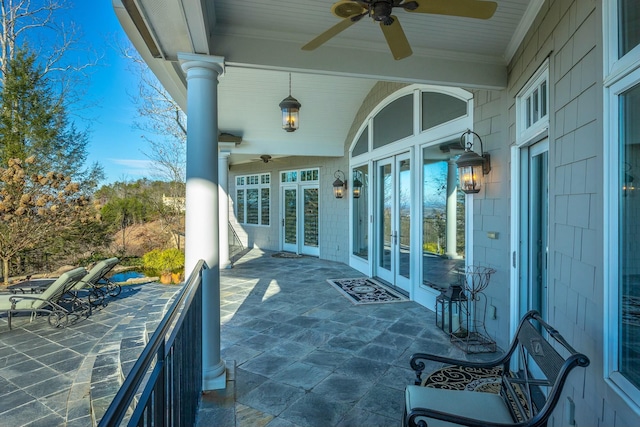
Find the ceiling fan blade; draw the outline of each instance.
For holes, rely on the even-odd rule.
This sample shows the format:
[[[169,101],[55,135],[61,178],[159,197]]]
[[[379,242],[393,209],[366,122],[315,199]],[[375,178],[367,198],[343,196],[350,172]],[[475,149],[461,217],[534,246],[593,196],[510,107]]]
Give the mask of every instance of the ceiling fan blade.
[[[395,60],[399,60],[412,55],[412,50],[398,19],[396,16],[391,16],[393,23],[389,25],[385,25],[381,21],[380,26],[385,37],[388,45]]]
[[[357,20],[352,20],[352,18],[345,18],[329,29],[322,33],[302,47],[302,50],[306,50],[308,51],[313,50],[317,48],[355,23]]]
[[[401,6],[406,5],[405,10],[409,12],[436,14],[465,17],[480,19],[488,19],[492,17],[497,7],[497,3],[492,1],[468,0],[416,0],[403,3]],[[412,3],[417,3],[417,7],[413,8]]]

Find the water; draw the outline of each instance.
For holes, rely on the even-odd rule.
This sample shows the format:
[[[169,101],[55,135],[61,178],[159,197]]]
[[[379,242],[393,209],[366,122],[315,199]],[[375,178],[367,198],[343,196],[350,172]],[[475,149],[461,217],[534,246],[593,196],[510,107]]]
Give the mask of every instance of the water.
[[[112,282],[125,282],[129,279],[146,277],[147,276],[143,273],[138,271],[132,270],[128,271],[127,271],[115,274],[109,278]]]

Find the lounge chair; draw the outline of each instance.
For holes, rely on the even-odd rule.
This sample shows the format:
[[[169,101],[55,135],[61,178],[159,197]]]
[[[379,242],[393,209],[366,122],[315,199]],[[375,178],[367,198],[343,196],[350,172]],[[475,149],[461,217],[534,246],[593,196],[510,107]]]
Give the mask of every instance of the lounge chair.
[[[104,299],[107,294],[114,297],[118,295],[121,290],[120,286],[110,281],[106,276],[115,266],[120,261],[116,256],[99,262],[79,281],[73,286],[67,294],[73,300],[79,299],[79,292],[84,288],[89,288],[88,293],[88,299],[90,304],[94,306],[99,305],[104,303]]]
[[[0,313],[5,312],[7,313],[9,329],[11,329],[12,318],[15,314],[22,313],[30,313],[32,321],[38,313],[47,314],[49,324],[54,327],[64,327],[68,322],[68,314],[71,311],[59,304],[64,294],[77,284],[87,273],[85,269],[80,267],[63,274],[57,279],[41,294],[34,295],[26,294],[6,294],[0,295]]]

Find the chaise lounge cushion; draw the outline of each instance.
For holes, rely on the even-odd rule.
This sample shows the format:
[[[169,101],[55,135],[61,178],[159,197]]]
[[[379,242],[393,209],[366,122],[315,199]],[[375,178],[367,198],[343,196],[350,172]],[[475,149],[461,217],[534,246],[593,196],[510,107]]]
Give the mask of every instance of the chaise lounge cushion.
[[[406,389],[405,395],[406,399],[406,411],[409,415],[414,408],[423,408],[436,410],[483,421],[510,424],[514,422],[502,398],[496,394],[472,391],[450,390],[410,385]],[[442,420],[428,419],[427,423],[429,427],[447,427],[457,425]]]

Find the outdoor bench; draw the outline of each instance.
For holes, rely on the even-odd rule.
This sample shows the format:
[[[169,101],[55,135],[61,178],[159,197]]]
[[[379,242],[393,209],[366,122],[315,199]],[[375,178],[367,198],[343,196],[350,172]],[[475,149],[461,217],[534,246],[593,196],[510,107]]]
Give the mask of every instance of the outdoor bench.
[[[545,426],[558,402],[568,375],[576,366],[587,367],[590,362],[586,355],[576,352],[554,328],[545,322],[537,311],[530,311],[522,318],[510,347],[504,355],[490,362],[472,362],[448,358],[432,354],[418,353],[411,357],[410,364],[416,375],[415,385],[407,386],[405,392],[405,407],[402,425],[427,427],[459,425],[483,427],[492,427],[513,425],[522,426]],[[492,393],[464,390],[455,390],[422,386],[422,374],[425,367],[424,360],[430,360],[454,366],[497,371],[497,393]]]

